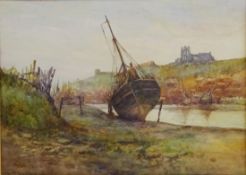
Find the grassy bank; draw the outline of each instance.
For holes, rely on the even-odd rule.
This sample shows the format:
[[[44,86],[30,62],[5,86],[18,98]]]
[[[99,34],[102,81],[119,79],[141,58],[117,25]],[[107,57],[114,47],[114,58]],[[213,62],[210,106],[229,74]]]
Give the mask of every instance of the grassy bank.
[[[1,120],[4,125],[17,129],[28,129],[33,130],[48,129],[54,126],[58,121],[52,110],[50,104],[44,96],[33,87],[25,82],[20,80],[13,74],[2,74],[1,77]]]
[[[133,123],[114,119],[109,119],[106,114],[99,110],[85,105],[83,115],[79,115],[79,109],[75,107],[65,106],[61,116],[69,123],[70,127],[62,130],[58,130],[45,137],[40,137],[37,133],[30,134],[13,133],[13,131],[8,129],[4,130],[3,137],[3,145],[4,171],[8,174],[13,174],[17,172],[24,174],[87,174],[191,174],[245,174],[245,132],[238,130],[214,129],[173,126],[165,124],[159,124],[151,122],[141,123]]]
[[[221,174],[245,174],[245,131],[241,130],[190,127],[174,126],[149,122],[141,123],[137,122],[133,123],[116,119],[110,118],[103,112],[98,109],[88,106],[83,106],[83,114],[80,114],[79,107],[68,106],[64,105],[61,120],[54,116],[50,105],[44,97],[32,87],[20,81],[16,81],[13,76],[5,76],[1,81],[1,123],[2,131],[1,135],[2,151],[2,174],[43,174],[66,175],[83,174],[87,175],[108,174],[116,175],[127,174]]]

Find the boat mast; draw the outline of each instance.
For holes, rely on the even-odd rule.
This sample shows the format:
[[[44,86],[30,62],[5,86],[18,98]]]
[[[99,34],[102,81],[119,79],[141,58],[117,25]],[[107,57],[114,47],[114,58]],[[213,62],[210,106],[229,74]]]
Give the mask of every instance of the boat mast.
[[[117,43],[117,39],[116,39],[111,27],[111,26],[107,17],[108,16],[105,16],[107,24],[108,24],[111,34],[112,34],[113,42],[114,43],[119,54],[121,60],[124,73],[127,72],[126,66],[124,62],[122,54],[119,47]]]

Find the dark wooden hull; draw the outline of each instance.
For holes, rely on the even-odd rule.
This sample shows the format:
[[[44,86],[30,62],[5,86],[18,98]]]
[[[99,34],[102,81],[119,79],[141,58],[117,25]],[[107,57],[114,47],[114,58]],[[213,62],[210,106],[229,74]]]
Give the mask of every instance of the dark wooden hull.
[[[156,81],[153,79],[138,79],[124,85],[118,89],[114,91],[111,101],[113,107],[118,114],[120,118],[126,119],[129,120],[137,120],[144,121],[147,115],[155,106],[159,101],[160,95],[160,88]]]

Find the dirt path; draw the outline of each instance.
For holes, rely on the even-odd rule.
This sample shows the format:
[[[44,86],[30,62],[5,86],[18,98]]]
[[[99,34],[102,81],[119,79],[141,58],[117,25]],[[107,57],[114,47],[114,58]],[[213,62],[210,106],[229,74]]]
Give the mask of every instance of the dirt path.
[[[91,107],[85,107],[84,111],[84,115],[79,115],[77,109],[71,108],[64,109],[63,116],[70,124],[72,128],[56,129],[47,133],[31,132],[17,132],[13,130],[5,128],[2,129],[2,162],[3,174],[52,174],[56,175],[79,174],[148,174],[245,174],[245,132],[238,130],[212,129],[174,126],[149,122],[143,123],[133,123],[108,119],[104,113]]]

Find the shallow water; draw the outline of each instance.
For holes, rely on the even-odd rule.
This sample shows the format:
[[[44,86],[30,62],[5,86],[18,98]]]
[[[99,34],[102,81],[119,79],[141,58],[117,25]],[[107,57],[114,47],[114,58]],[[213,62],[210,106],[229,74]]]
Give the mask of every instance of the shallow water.
[[[190,108],[180,106],[172,105],[163,105],[162,112],[161,110],[160,122],[162,122],[179,125],[192,126],[214,127],[229,128],[234,128],[245,129],[246,127],[246,114],[244,110],[228,110],[216,109],[218,110],[208,109]],[[158,117],[158,114],[159,106],[158,106],[152,110],[147,116],[146,120],[149,121],[157,121]],[[93,106],[99,108],[105,112],[107,112],[107,105],[105,104],[94,105],[94,104],[90,106]]]

